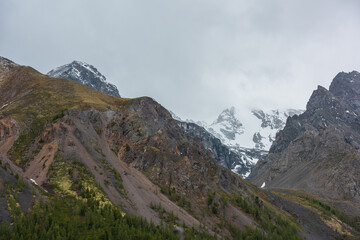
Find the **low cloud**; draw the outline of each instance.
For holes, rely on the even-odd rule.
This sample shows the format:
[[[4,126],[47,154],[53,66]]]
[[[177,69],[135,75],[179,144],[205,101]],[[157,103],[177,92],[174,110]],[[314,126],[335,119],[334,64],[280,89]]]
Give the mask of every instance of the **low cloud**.
[[[131,1],[69,1],[24,0],[26,1],[1,1],[0,6],[0,54],[21,64],[30,65],[44,73],[57,66],[76,60],[85,61],[97,67],[111,82],[117,85],[122,96],[129,97],[150,96],[182,117],[210,121],[225,108],[231,106],[258,108],[304,108],[309,97],[318,84],[328,87],[333,77],[340,71],[360,70],[360,49],[357,45],[360,41],[360,2],[347,0],[293,1],[278,0],[274,1],[238,1],[234,0],[224,1],[195,0],[175,1],[156,0],[152,1],[139,0]]]

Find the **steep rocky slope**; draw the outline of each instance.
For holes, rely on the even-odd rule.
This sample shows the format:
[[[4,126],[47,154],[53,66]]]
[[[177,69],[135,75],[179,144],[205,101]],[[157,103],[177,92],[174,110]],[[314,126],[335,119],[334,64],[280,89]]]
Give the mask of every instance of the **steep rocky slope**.
[[[78,61],[74,61],[70,63],[56,68],[48,72],[47,75],[57,78],[65,78],[73,80],[84,85],[101,92],[108,94],[108,95],[120,97],[120,95],[116,86],[112,84],[107,82],[105,77],[93,66],[84,62]]]
[[[306,111],[301,115],[288,118],[285,128],[277,134],[275,142],[271,148],[268,157],[263,161],[259,161],[249,177],[250,181],[259,186],[265,183],[266,187],[282,187],[303,190],[321,197],[333,205],[341,208],[354,215],[360,215],[360,174],[358,170],[360,166],[359,146],[360,142],[360,112],[359,108],[360,90],[360,74],[356,71],[349,73],[339,73],[332,82],[329,91],[320,86],[313,93],[307,105]]]
[[[211,235],[216,233],[218,237],[242,238],[246,236],[257,236],[262,238],[291,239],[299,239],[298,233],[305,234],[295,217],[275,206],[276,201],[271,194],[267,194],[217,163],[213,157],[213,153],[205,149],[201,141],[184,132],[172,118],[169,112],[151,98],[124,99],[110,96],[81,85],[71,80],[51,78],[29,67],[19,66],[6,59],[1,58],[0,71],[0,152],[2,160],[2,167],[0,174],[1,183],[8,181],[12,184],[0,184],[0,211],[4,212],[4,220],[16,222],[22,211],[33,211],[34,207],[23,203],[30,202],[38,206],[38,199],[57,199],[69,204],[76,200],[93,203],[100,209],[106,209],[106,206],[120,206],[124,214],[140,216],[157,224],[184,225],[186,231],[193,231],[190,227],[205,231]],[[336,231],[330,228],[329,235],[322,235],[317,239],[334,239],[340,236]],[[327,225],[320,218],[319,223],[322,227]],[[24,192],[25,200],[21,197]]]
[[[208,124],[203,121],[183,120],[174,113],[170,112],[173,118],[177,120],[180,127],[190,135],[199,137],[205,148],[212,151],[216,160],[229,169],[245,178],[249,175],[252,169],[260,158],[263,160],[266,156],[271,145],[275,138],[275,134],[284,127],[287,117],[302,113],[302,110],[297,110],[289,109],[285,111],[274,110],[266,112],[261,110],[243,111],[233,107],[224,110],[212,124]]]
[[[179,126],[186,132],[192,136],[197,137],[200,139],[206,149],[210,150],[214,155],[214,157],[220,164],[236,173],[245,178],[249,175],[254,164],[258,159],[264,158],[267,152],[262,150],[256,149],[236,148],[238,149],[231,148],[222,143],[220,140],[210,133],[204,128],[200,126],[195,123],[189,122],[177,121]]]

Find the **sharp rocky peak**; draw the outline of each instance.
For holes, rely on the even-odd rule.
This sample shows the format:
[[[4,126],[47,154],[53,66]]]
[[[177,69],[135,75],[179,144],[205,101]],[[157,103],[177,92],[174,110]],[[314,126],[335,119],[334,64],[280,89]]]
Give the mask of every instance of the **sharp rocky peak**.
[[[329,91],[338,96],[340,96],[344,95],[346,91],[353,89],[358,93],[360,93],[360,73],[356,71],[353,71],[348,73],[342,72],[338,73],[333,80],[330,86]]]
[[[251,181],[260,187],[265,181],[267,187],[291,188],[304,191],[321,196],[332,201],[348,200],[360,204],[360,192],[356,184],[360,178],[360,173],[349,169],[357,169],[360,165],[360,119],[359,115],[360,97],[360,74],[354,71],[349,73],[339,73],[333,80],[329,89],[319,86],[312,94],[308,102],[306,111],[301,115],[288,118],[284,129],[279,132],[265,160],[257,163],[249,177]],[[345,207],[351,212],[355,209],[350,204]]]
[[[0,72],[6,71],[10,69],[9,68],[16,66],[20,66],[19,65],[6,58],[0,56]]]
[[[341,72],[334,78],[330,86],[329,91],[335,95],[335,96],[344,101],[356,110],[360,109],[360,73],[356,71],[351,71],[353,72],[347,73]]]
[[[221,123],[225,121],[229,123],[230,123],[233,128],[239,128],[243,125],[242,124],[236,117],[236,112],[235,107],[231,107],[224,110],[222,112],[214,122],[213,125],[216,124]]]
[[[335,96],[329,91],[325,88],[319,85],[317,89],[313,91],[313,92],[307,104],[306,108],[307,110],[318,109],[322,108],[328,105],[334,100],[335,100]]]
[[[75,81],[89,87],[101,92],[105,93],[109,95],[120,97],[120,95],[116,86],[107,82],[106,77],[99,72],[95,67],[87,63],[80,61],[75,61],[56,68],[47,73],[49,76],[57,78],[67,78]]]
[[[309,100],[307,104],[307,110],[311,111],[315,111],[319,112],[320,110],[325,113],[330,111],[334,114],[339,115],[342,110],[349,112],[355,111],[360,113],[360,73],[356,71],[349,72],[351,73],[340,72],[333,80],[328,91],[325,87],[320,86],[314,91]]]
[[[105,76],[102,75],[94,66],[89,64],[85,62],[79,61],[74,60],[71,64],[73,67],[78,69],[79,70],[83,70],[84,68],[92,73],[97,76],[98,76],[101,81],[106,82],[106,80]]]
[[[224,121],[226,119],[231,119],[235,118],[235,108],[233,107],[229,108],[228,108],[224,110],[223,110],[216,120],[215,120],[213,124],[219,123]]]

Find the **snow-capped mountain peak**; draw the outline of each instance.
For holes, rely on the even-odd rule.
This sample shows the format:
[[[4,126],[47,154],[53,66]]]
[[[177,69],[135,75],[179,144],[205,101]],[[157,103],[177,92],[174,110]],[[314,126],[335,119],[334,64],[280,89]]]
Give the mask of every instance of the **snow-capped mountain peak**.
[[[252,114],[262,121],[261,126],[263,128],[270,127],[268,128],[280,130],[284,128],[287,118],[292,116],[296,114],[297,115],[301,114],[304,111],[292,109],[288,109],[284,111],[274,110],[272,110],[266,113],[264,111],[260,110],[252,110]]]
[[[211,127],[214,126],[216,130],[216,126],[220,126],[219,129],[221,133],[225,136],[225,138],[232,140],[235,140],[236,136],[236,134],[242,134],[244,133],[244,129],[243,125],[238,119],[236,116],[236,111],[234,107],[232,107],[228,109],[225,109],[211,125]]]
[[[249,110],[241,110],[234,107],[230,107],[222,111],[215,121],[210,125],[201,125],[204,127],[211,133],[222,141],[226,145],[230,147],[237,147],[252,148],[264,150],[268,151],[275,138],[277,132],[282,129],[285,125],[287,118],[296,114],[300,114],[304,111],[291,109],[285,110],[276,110],[264,111],[259,109]]]
[[[91,72],[96,76],[103,82],[106,82],[106,78],[93,66],[84,62],[78,61],[73,61],[72,64],[75,65],[79,65],[84,68]]]
[[[50,76],[56,78],[67,78],[73,80],[96,90],[105,93],[109,95],[120,97],[120,95],[116,86],[107,82],[105,76],[100,73],[95,67],[87,63],[80,61],[74,61],[70,63],[56,68],[46,74]]]
[[[214,154],[214,158],[222,165],[245,178],[250,174],[252,168],[259,159],[263,159],[268,152],[260,149],[250,149],[237,146],[230,146],[223,143],[218,136],[223,137],[213,129],[204,121],[197,121],[197,122],[188,119],[184,121],[170,110],[172,116],[183,130],[189,134],[200,138],[205,148],[209,150]],[[235,108],[231,108],[223,111],[221,115],[213,124],[222,124],[230,130],[243,125],[235,118]]]
[[[245,178],[250,174],[251,170],[255,165],[259,159],[264,159],[275,139],[277,132],[283,129],[286,123],[288,117],[303,114],[302,110],[289,109],[283,110],[278,109],[267,111],[256,109],[251,110],[245,109],[239,109],[234,107],[230,107],[222,111],[213,123],[209,124],[203,121],[183,120],[177,115],[170,111],[171,115],[178,121],[178,125],[186,132],[193,136],[199,137],[202,141],[205,148],[211,150],[214,154],[215,158],[219,163]]]

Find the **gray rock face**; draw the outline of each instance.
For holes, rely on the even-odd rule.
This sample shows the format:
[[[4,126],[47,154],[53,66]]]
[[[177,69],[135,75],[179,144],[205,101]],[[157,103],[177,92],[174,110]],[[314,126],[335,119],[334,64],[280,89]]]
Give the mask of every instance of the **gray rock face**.
[[[359,110],[360,104],[360,84],[359,86],[360,78],[360,73],[355,71],[354,71],[350,73],[346,73],[342,72],[337,75],[333,81],[330,86],[329,91],[335,95],[335,96],[344,101],[348,104],[353,108]]]
[[[242,131],[241,129],[243,125],[236,117],[235,114],[235,108],[233,107],[229,109],[225,109],[218,117],[214,124],[220,123],[225,121],[230,124],[226,127],[226,130],[229,130],[242,133]]]
[[[116,86],[107,82],[105,77],[93,66],[83,62],[77,61],[73,61],[72,63],[61,66],[48,72],[47,75],[56,78],[65,78],[70,79],[96,90],[112,96],[121,97]]]
[[[245,178],[250,174],[251,170],[259,159],[264,159],[267,154],[270,147],[275,138],[275,133],[284,127],[285,123],[287,117],[302,113],[304,111],[288,109],[284,111],[274,110],[265,112],[261,110],[255,110],[244,112],[232,107],[223,111],[211,125],[204,122],[188,120],[184,121],[170,110],[172,116],[178,123],[182,129],[190,135],[199,137],[205,147],[213,152],[216,160],[226,167],[237,173]],[[246,115],[247,122],[244,125],[239,119]],[[250,121],[248,120],[250,114]]]
[[[298,116],[289,117],[283,130],[278,133],[266,159],[258,162],[248,179],[260,187],[265,181],[267,187],[280,187],[304,190],[334,202],[345,201],[351,202],[346,210],[352,213],[360,213],[360,171],[360,154],[359,150],[360,144],[360,74],[356,71],[349,73],[340,73],[334,78],[329,91],[320,86],[313,93],[307,105],[306,111]]]
[[[264,145],[261,140],[263,139],[263,138],[259,132],[255,132],[257,133],[254,133],[253,137],[253,141],[255,144],[255,148],[258,149],[263,149],[264,147]]]
[[[235,150],[221,143],[221,141],[208,132],[206,129],[194,123],[189,122],[185,122],[177,120],[178,125],[186,132],[191,136],[198,137],[201,141],[204,147],[209,150],[214,154],[214,158],[222,165],[243,177],[247,177],[250,173],[251,169],[254,165],[254,159],[264,158],[267,152],[255,149],[239,149]]]
[[[261,127],[264,128],[269,127],[272,129],[277,129],[279,130],[283,128],[284,126],[284,122],[280,115],[279,111],[277,110],[273,110],[272,113],[273,114],[265,113],[261,110],[253,110],[252,112],[256,117],[262,121]],[[291,114],[287,115],[287,113],[284,113],[285,116],[292,116]],[[294,112],[293,116],[295,114]]]

